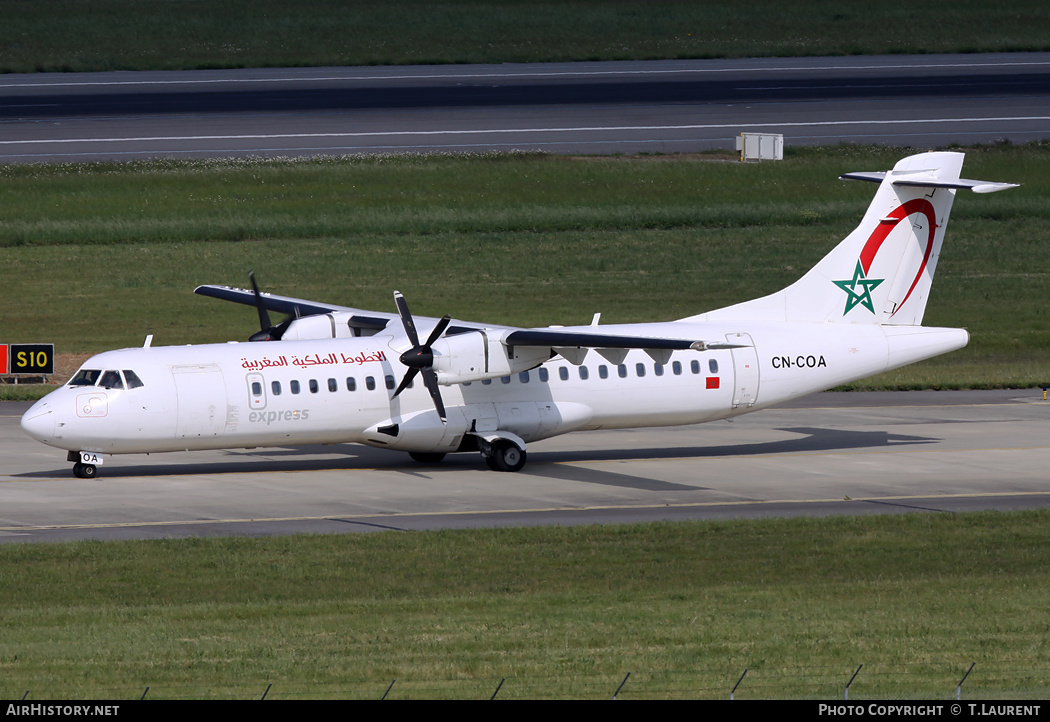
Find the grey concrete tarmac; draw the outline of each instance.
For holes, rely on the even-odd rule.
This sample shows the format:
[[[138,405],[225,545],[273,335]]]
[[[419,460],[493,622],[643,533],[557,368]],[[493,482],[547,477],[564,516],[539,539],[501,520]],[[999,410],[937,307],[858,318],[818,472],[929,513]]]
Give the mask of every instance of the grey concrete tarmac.
[[[685,427],[577,433],[531,445],[526,469],[513,475],[490,472],[477,454],[451,455],[440,466],[419,466],[404,454],[349,445],[109,457],[94,480],[74,479],[64,453],[25,438],[17,422],[28,404],[0,403],[0,542],[312,533],[783,516],[1026,509],[1050,506],[1050,405],[1037,389],[961,392],[825,393],[728,421]]]

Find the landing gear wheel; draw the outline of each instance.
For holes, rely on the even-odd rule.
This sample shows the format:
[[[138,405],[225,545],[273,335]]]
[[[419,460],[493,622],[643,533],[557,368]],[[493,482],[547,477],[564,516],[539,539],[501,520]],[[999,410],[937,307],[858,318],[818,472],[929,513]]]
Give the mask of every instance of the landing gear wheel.
[[[77,461],[73,468],[74,477],[88,479],[97,477],[97,467],[93,464],[85,464]]]
[[[492,454],[485,458],[489,468],[496,471],[511,472],[519,471],[524,466],[526,459],[526,452],[510,441],[499,440],[491,444]]]
[[[439,452],[409,452],[409,456],[415,461],[422,464],[437,464],[442,461],[446,454]]]

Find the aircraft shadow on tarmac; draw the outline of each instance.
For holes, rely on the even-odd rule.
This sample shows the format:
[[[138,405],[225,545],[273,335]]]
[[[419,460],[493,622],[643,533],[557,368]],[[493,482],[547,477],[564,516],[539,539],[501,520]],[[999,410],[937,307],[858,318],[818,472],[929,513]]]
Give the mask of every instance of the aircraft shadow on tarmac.
[[[524,470],[514,475],[575,480],[660,490],[686,489],[695,490],[701,487],[660,482],[612,472],[603,472],[610,480],[601,481],[602,472],[593,470],[584,479],[567,465],[571,463],[729,457],[878,449],[938,443],[942,439],[880,430],[863,431],[806,427],[785,427],[776,430],[800,435],[796,438],[773,441],[713,446],[683,446],[660,448],[618,448],[554,451],[530,450],[529,461]],[[173,463],[124,465],[120,460],[105,466],[99,477],[102,482],[109,478],[214,475],[244,473],[302,472],[340,470],[353,471],[386,470],[417,474],[425,471],[429,475],[477,470],[489,473],[477,453],[450,454],[440,464],[424,465],[408,461],[404,453],[348,444],[342,445],[290,447],[266,449],[222,451],[227,460],[177,463],[178,452],[170,454]],[[12,475],[23,479],[66,477],[72,472],[64,468],[59,470],[41,471]],[[311,455],[325,455],[321,458],[302,458]]]

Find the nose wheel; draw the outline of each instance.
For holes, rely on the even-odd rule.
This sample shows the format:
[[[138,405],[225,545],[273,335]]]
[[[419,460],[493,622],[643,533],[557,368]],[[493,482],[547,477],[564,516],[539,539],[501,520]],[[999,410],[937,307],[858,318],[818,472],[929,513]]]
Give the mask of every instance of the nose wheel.
[[[95,452],[85,452],[69,451],[67,455],[67,461],[74,462],[73,472],[75,477],[88,479],[97,477],[97,467],[102,464],[103,459],[101,453]]]
[[[75,477],[87,479],[94,478],[97,476],[97,467],[93,464],[87,464],[80,462],[74,463],[73,472]]]

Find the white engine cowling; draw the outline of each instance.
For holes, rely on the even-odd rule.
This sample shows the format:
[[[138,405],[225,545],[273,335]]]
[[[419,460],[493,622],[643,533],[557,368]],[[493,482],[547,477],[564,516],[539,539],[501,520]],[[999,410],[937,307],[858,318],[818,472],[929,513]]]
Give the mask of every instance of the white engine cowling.
[[[550,349],[541,347],[509,347],[502,342],[508,331],[491,332],[477,331],[441,338],[431,346],[434,355],[433,368],[436,373],[439,384],[447,385],[498,378],[534,368],[551,357]]]
[[[292,321],[282,336],[280,340],[303,340],[330,339],[336,337],[336,328],[332,314],[324,314],[297,318]]]
[[[458,449],[467,430],[463,413],[461,408],[452,408],[447,423],[443,423],[434,410],[417,411],[403,416],[397,416],[366,429],[364,433],[364,443],[372,446],[410,451],[447,453]]]
[[[333,312],[326,314],[312,315],[294,319],[282,336],[282,340],[308,340],[338,338],[351,338],[359,334],[364,335],[372,335],[378,330],[374,328],[364,332],[355,332],[347,322],[354,320],[354,314],[347,312]]]

